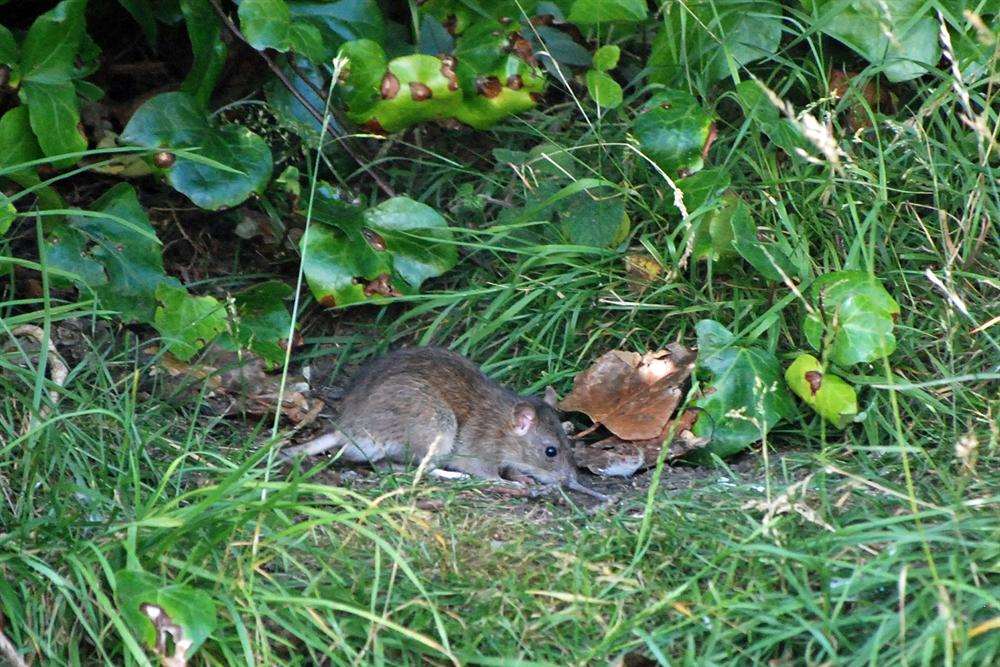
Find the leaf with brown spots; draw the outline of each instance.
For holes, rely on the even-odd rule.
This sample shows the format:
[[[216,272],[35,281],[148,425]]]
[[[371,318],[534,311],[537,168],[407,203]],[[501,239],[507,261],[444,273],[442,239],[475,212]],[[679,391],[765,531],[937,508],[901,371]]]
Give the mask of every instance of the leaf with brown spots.
[[[643,354],[614,350],[603,355],[589,369],[575,376],[573,390],[559,405],[561,410],[582,412],[623,440],[642,440],[659,437],[682,398],[681,385],[687,380],[694,366],[695,353],[679,343],[672,343],[664,350]]]

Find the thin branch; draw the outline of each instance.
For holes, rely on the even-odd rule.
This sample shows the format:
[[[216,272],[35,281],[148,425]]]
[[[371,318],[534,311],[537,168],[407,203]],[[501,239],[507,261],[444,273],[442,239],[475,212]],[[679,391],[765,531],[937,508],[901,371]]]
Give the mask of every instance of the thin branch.
[[[2,631],[0,631],[0,653],[12,667],[28,667],[27,664],[21,656],[17,649]]]
[[[259,51],[253,47],[228,15],[224,11],[217,0],[209,0],[223,23],[233,35],[256,51],[279,80],[316,121],[322,125],[326,123],[326,117],[312,105],[293,84],[281,69],[265,51]],[[348,155],[357,162],[387,196],[392,197],[396,196],[394,191],[354,150],[350,145],[349,140],[345,137],[334,134],[333,138],[337,140]],[[300,74],[298,75],[312,88],[312,84]]]

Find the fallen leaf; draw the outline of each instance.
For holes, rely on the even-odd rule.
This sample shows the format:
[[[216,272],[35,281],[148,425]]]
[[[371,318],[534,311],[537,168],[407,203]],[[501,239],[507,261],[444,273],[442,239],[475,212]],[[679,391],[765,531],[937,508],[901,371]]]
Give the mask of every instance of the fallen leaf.
[[[591,444],[578,446],[575,450],[573,456],[577,465],[605,477],[612,476],[629,477],[640,469],[656,466],[664,441],[674,433],[665,460],[677,459],[708,444],[709,438],[695,436],[691,429],[699,414],[698,410],[687,410],[678,419],[669,421],[655,438],[629,441],[613,436]]]
[[[207,381],[209,389],[206,399],[217,415],[230,416],[246,414],[260,416],[275,412],[281,387],[281,373],[270,374],[265,371],[265,361],[249,352],[236,353],[211,345],[197,363],[188,363],[180,360],[168,353],[161,356],[155,371],[163,371],[172,378],[190,378],[191,390],[197,390],[194,381]],[[300,428],[313,421],[325,405],[321,399],[307,397],[308,384],[303,378],[291,376],[287,379],[282,397],[280,409],[284,417]],[[145,352],[156,352],[155,348],[147,348]]]
[[[595,423],[600,423],[622,440],[644,440],[660,436],[682,397],[681,385],[687,380],[694,366],[695,353],[679,343],[672,343],[664,350],[642,354],[615,350],[604,354],[587,370],[576,375],[572,392],[559,403],[560,410],[586,413]]]

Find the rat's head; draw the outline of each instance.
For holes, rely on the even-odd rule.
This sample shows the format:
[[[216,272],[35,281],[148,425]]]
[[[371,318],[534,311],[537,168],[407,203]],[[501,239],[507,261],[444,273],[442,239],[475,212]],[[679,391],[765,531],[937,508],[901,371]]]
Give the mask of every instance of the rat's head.
[[[564,430],[555,405],[555,393],[548,389],[544,399],[533,397],[520,397],[512,409],[509,437],[511,441],[507,450],[508,466],[520,474],[529,475],[545,485],[576,479],[576,471],[571,456],[571,443]]]

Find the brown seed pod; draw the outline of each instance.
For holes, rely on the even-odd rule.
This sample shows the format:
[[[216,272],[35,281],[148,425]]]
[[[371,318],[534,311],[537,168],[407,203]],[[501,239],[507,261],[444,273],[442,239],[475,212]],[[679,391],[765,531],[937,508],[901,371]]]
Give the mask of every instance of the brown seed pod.
[[[420,82],[410,82],[409,85],[411,97],[415,102],[421,102],[432,98],[433,96],[432,90],[426,85]]]
[[[448,89],[454,91],[458,89],[459,85],[455,71],[456,61],[454,57],[450,56],[442,56],[441,59],[442,65],[440,69],[441,74],[448,80]]]
[[[530,42],[516,32],[509,35],[508,46],[509,51],[525,62],[533,66],[537,66],[537,60],[534,56]]]
[[[529,94],[532,101],[536,104],[540,104],[544,101],[544,97],[539,93],[533,92]]]
[[[372,118],[363,123],[363,127],[370,132],[374,134],[384,135],[388,133],[387,132],[378,120],[377,118]]]
[[[804,374],[804,379],[808,382],[812,394],[815,395],[821,388],[822,384],[823,374],[818,371],[812,370],[814,371],[809,371]]]
[[[398,78],[388,70],[383,77],[381,83],[380,91],[382,99],[391,99],[395,98],[399,91],[400,85]]]
[[[555,16],[551,14],[542,14],[531,17],[530,21],[531,25],[536,26],[549,26],[553,25]]]
[[[172,167],[175,163],[176,160],[175,155],[168,151],[161,151],[154,154],[153,161],[158,168],[165,169]]]
[[[520,90],[523,86],[523,80],[521,76],[517,74],[513,74],[508,77],[507,82],[507,86],[513,90]]]
[[[320,300],[320,304],[325,307],[332,308],[336,307],[336,302],[335,298],[331,295],[324,295]]]
[[[476,81],[476,88],[478,93],[489,99],[497,97],[502,91],[502,86],[497,76],[490,76],[488,77],[479,77]]]

